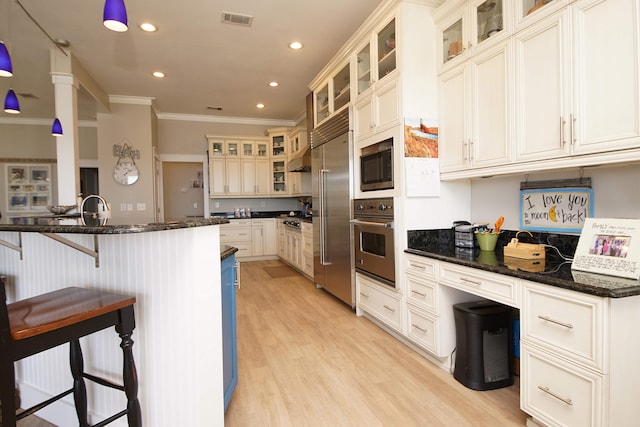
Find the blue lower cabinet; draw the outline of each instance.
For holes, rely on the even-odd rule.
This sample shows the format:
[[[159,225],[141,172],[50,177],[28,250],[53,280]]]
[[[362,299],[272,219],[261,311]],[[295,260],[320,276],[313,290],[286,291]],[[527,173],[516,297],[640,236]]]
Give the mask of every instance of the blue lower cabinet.
[[[222,278],[221,282],[222,294],[222,305],[223,371],[224,397],[224,408],[226,412],[238,382],[237,357],[236,318],[235,272],[235,254],[224,258],[221,262],[221,270]]]

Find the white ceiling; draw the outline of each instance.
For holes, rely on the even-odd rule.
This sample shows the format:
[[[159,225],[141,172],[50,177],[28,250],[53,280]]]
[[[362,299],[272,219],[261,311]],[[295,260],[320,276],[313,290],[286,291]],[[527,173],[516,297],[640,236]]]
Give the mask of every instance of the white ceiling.
[[[0,0],[0,37],[10,49],[14,71],[12,79],[0,78],[0,94],[3,99],[10,86],[18,93],[23,117],[34,118],[54,118],[55,112],[49,62],[49,51],[54,45],[40,29],[27,17],[20,4],[53,39],[67,39],[71,44],[69,50],[107,94],[154,98],[157,113],[167,113],[283,120],[294,120],[303,113],[309,83],[371,13],[384,0],[125,0],[129,22],[129,31],[117,34],[102,25],[103,0]],[[221,11],[252,15],[254,19],[250,28],[221,23]],[[93,119],[96,109],[85,92],[81,91],[79,103],[79,119]],[[144,33],[137,25],[148,20],[159,28],[156,33]],[[302,41],[304,49],[293,52],[287,45],[294,40]],[[159,80],[150,75],[155,70],[164,71],[166,78]],[[222,106],[222,111],[207,110],[206,106]],[[280,86],[272,89],[267,83],[278,80]],[[261,111],[255,107],[259,101],[266,105]],[[38,98],[25,98],[19,94],[31,94]],[[1,116],[12,116],[0,111]]]

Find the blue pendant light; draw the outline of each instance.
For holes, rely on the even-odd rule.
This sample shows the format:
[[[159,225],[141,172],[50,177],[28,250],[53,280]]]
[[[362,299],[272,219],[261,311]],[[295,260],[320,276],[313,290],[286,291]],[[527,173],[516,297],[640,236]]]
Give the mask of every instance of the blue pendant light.
[[[57,118],[55,118],[52,125],[51,134],[54,136],[61,136],[63,135],[63,131],[60,120]]]
[[[4,111],[11,114],[20,114],[20,108],[18,99],[13,89],[9,89],[6,96],[4,106]]]
[[[0,41],[0,76],[5,77],[10,77],[13,75],[12,68],[12,64],[10,56],[8,50],[3,41]]]
[[[127,14],[124,2],[124,0],[106,0],[105,2],[103,14],[103,24],[109,29],[118,32],[123,32],[128,30],[128,23]]]

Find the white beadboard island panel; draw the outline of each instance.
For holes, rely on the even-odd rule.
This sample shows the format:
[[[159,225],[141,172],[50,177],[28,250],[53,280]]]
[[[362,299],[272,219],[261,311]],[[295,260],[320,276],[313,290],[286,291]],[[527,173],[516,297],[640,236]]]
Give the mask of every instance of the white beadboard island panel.
[[[219,225],[206,226],[127,234],[98,234],[99,265],[97,269],[93,258],[36,232],[22,232],[23,261],[18,252],[0,246],[0,273],[9,277],[7,288],[9,302],[68,286],[77,286],[103,289],[136,296],[134,342],[133,350],[139,378],[139,395],[144,425],[157,427],[182,425],[197,426],[224,425],[223,401]],[[16,363],[16,374],[24,407],[71,387],[67,346],[64,345]],[[122,355],[117,334],[112,328],[81,339],[86,370],[122,384]],[[110,390],[87,381],[89,409],[94,423],[126,408],[124,393]],[[64,399],[37,414],[57,425],[77,425],[72,397],[68,396]],[[93,249],[93,234],[60,234],[66,238]],[[2,231],[0,239],[19,244],[18,233]],[[112,424],[126,426],[126,417]]]

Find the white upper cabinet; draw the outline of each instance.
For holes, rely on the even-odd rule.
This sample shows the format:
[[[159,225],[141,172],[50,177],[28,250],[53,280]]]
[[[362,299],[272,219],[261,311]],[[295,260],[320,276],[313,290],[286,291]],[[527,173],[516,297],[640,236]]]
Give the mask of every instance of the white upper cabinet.
[[[570,153],[570,143],[567,128],[572,125],[566,122],[571,120],[570,93],[570,77],[569,14],[566,9],[536,22],[537,23],[515,35],[516,62],[518,69],[516,76],[516,98],[517,160],[534,160],[564,156]]]
[[[510,95],[512,65],[510,61],[510,41],[506,40],[492,48],[485,51],[440,76],[440,125],[439,134],[440,140],[439,149],[441,172],[448,172],[499,165],[509,161],[511,154],[510,144],[511,132],[510,107],[512,103]]]
[[[437,60],[440,67],[440,148],[443,179],[450,179],[640,160],[640,55],[639,0],[520,0],[512,1],[449,0],[434,13],[438,45]]]
[[[517,156],[519,160],[539,160],[575,154],[588,154],[637,147],[640,141],[640,111],[638,49],[639,43],[638,2],[634,0],[581,0],[539,21],[516,35],[517,90],[516,94],[518,119]],[[531,13],[541,12],[552,4],[548,4]]]
[[[581,0],[571,5],[573,44],[573,108],[573,153],[581,154],[640,146],[640,79],[639,64],[640,34],[638,0]]]

